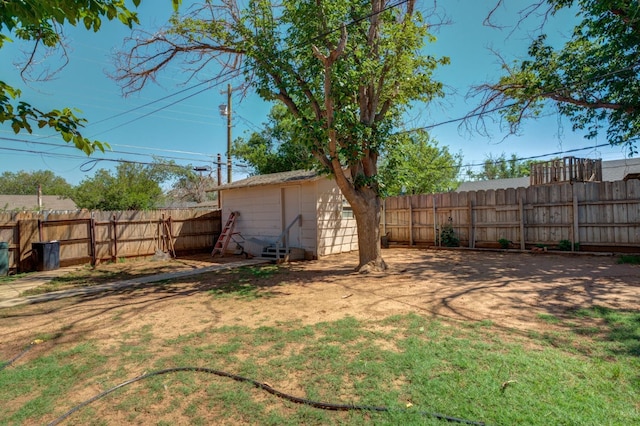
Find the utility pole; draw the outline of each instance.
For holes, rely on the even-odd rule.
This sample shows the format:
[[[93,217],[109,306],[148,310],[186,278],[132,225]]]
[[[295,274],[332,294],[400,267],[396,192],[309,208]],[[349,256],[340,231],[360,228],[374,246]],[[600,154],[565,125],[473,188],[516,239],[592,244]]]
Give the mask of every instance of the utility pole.
[[[227,91],[227,104],[221,104],[219,107],[220,114],[227,117],[227,183],[232,183],[232,166],[231,157],[232,135],[232,92],[233,90],[231,84],[228,84]]]
[[[227,93],[227,183],[232,183],[232,169],[231,154],[232,132],[232,88],[231,84],[228,84]]]

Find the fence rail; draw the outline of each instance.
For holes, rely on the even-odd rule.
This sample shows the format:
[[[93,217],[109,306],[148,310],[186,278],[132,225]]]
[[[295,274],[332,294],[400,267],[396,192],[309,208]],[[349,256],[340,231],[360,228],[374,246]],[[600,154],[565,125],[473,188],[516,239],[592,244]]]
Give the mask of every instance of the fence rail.
[[[9,243],[9,270],[16,272],[26,272],[34,269],[32,244],[36,242],[60,241],[60,266],[87,263],[94,263],[122,258],[152,256],[158,249],[164,252],[181,253],[203,251],[211,248],[221,229],[221,212],[217,210],[178,209],[174,210],[101,212],[0,212],[0,241]]]
[[[556,247],[563,241],[572,243],[571,247],[579,246],[580,250],[603,251],[640,251],[640,180],[610,182],[579,182],[534,186],[524,188],[392,197],[385,199],[381,226],[383,234],[388,234],[388,241],[407,245],[439,245],[438,237],[444,226],[450,223],[461,244],[470,248],[500,247],[499,240],[510,241],[511,247],[525,249],[538,245]]]

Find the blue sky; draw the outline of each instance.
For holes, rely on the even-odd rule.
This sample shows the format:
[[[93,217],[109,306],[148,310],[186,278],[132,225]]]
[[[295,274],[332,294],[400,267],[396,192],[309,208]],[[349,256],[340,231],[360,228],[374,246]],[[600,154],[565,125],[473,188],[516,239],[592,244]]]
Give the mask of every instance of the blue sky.
[[[226,119],[220,116],[218,106],[226,102],[226,82],[217,86],[206,84],[192,89],[199,81],[184,82],[178,63],[159,77],[158,84],[150,84],[142,91],[124,98],[118,85],[106,75],[114,70],[112,57],[130,30],[116,22],[106,22],[97,34],[79,28],[65,27],[71,50],[69,63],[51,82],[22,84],[15,64],[23,55],[17,43],[6,44],[0,51],[0,79],[23,89],[23,99],[44,110],[72,106],[82,110],[81,115],[89,120],[85,135],[111,144],[113,152],[97,153],[89,157],[71,148],[57,136],[46,130],[36,129],[33,136],[23,133],[15,135],[6,123],[0,127],[0,172],[50,170],[75,185],[101,168],[112,169],[116,163],[108,160],[152,161],[152,155],[173,159],[179,164],[210,165],[218,153],[225,155],[227,142]],[[580,157],[611,159],[624,158],[625,151],[619,147],[593,148],[606,142],[605,138],[587,140],[571,131],[570,125],[556,116],[527,122],[519,136],[508,136],[496,126],[489,138],[459,130],[458,123],[442,125],[436,124],[462,117],[475,107],[477,100],[468,100],[465,96],[472,85],[497,80],[501,73],[498,61],[488,48],[499,51],[508,61],[524,56],[537,21],[531,20],[515,32],[509,27],[516,23],[518,8],[508,2],[513,9],[500,8],[495,21],[508,27],[502,30],[483,26],[482,22],[494,1],[449,0],[438,2],[440,13],[446,14],[451,24],[435,29],[437,41],[427,46],[425,52],[437,56],[450,56],[451,64],[438,70],[435,76],[446,85],[447,96],[436,105],[415,107],[407,117],[407,128],[437,125],[429,131],[438,144],[463,155],[463,164],[479,164],[489,156],[516,154],[520,158],[543,155],[558,156],[560,152],[582,149],[568,154]],[[233,137],[240,136],[249,131],[259,130],[271,106],[253,95],[241,100],[236,93],[233,99]],[[170,1],[144,0],[139,10],[142,29],[152,30],[164,24],[171,13]],[[552,39],[560,41],[570,33],[574,20],[570,12],[548,22],[547,31]],[[234,181],[247,175],[242,168],[234,166]],[[432,2],[424,2],[419,6],[426,9]],[[243,83],[235,80],[234,86]]]

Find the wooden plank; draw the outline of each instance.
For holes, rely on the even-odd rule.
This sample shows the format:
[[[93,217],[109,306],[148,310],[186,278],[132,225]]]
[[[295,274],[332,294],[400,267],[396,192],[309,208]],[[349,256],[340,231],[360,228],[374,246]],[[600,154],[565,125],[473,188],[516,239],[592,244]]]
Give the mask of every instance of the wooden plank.
[[[468,202],[468,213],[467,217],[468,225],[469,245],[468,243],[469,248],[474,248],[474,233],[473,212],[473,202],[469,197]]]
[[[573,222],[572,235],[571,239],[572,243],[572,251],[575,251],[576,243],[580,242],[579,241],[579,215],[578,211],[579,207],[578,202],[578,197],[576,193],[573,193],[572,219]]]
[[[409,236],[409,246],[413,246],[414,244],[413,231],[413,221],[412,200],[413,196],[409,196],[408,198],[409,216],[408,226]]]
[[[520,196],[518,200],[519,204],[519,223],[520,239],[519,237],[520,244],[520,248],[521,250],[525,250],[526,246],[525,235],[525,222],[524,215],[523,198]]]

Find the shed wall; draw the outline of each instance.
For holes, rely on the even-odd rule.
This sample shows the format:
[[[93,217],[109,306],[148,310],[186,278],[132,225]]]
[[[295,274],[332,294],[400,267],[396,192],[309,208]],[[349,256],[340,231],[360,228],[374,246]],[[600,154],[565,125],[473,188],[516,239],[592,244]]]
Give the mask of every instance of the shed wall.
[[[317,199],[318,223],[317,227],[318,231],[318,256],[323,256],[353,251],[358,249],[357,228],[356,223],[354,218],[347,218],[343,217],[342,195],[339,189],[333,180],[327,179],[322,179],[318,181],[317,188],[318,194]]]
[[[222,191],[221,199],[222,205],[223,224],[232,211],[238,211],[240,215],[236,223],[235,231],[240,233],[244,239],[255,238],[267,241],[274,242],[288,224],[283,222],[282,201],[282,189],[287,186],[300,186],[300,194],[299,213],[303,215],[299,231],[301,247],[307,251],[311,252],[313,256],[317,256],[316,243],[316,185],[315,181],[303,182],[296,185],[267,185],[244,188],[235,188]]]

